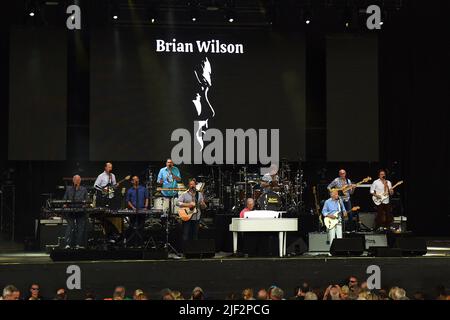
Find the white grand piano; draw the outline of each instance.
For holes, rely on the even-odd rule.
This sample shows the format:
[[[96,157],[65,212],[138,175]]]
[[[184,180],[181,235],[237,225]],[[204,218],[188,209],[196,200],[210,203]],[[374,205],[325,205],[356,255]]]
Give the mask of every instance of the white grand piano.
[[[275,211],[261,210],[256,210],[254,211],[246,212],[244,218],[233,218],[231,224],[229,225],[229,229],[233,234],[233,249],[234,253],[237,253],[238,239],[238,232],[279,232],[279,253],[280,257],[286,256],[286,232],[294,231],[298,230],[298,218],[281,218],[281,213]]]

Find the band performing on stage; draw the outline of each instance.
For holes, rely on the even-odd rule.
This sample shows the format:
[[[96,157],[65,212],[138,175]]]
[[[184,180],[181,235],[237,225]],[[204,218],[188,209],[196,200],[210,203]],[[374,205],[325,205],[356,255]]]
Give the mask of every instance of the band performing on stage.
[[[229,230],[233,232],[277,232],[298,231],[297,225],[275,227],[276,222],[293,219],[301,225],[305,211],[304,199],[307,189],[301,168],[292,176],[289,163],[282,163],[281,168],[272,164],[266,174],[250,173],[247,167],[242,167],[237,173],[235,182],[230,178],[225,182],[226,174],[218,168],[217,174],[191,176],[186,187],[183,183],[182,174],[171,159],[167,159],[165,166],[159,170],[156,181],[152,180],[153,175],[145,176],[145,185],[141,185],[139,175],[128,175],[118,182],[113,171],[113,164],[108,162],[91,187],[81,185],[83,178],[78,175],[73,176],[72,185],[67,186],[62,200],[51,200],[43,211],[48,216],[61,216],[67,223],[64,241],[65,249],[78,249],[101,244],[108,246],[114,245],[130,248],[145,248],[158,246],[157,234],[152,234],[152,227],[159,226],[163,233],[161,246],[179,256],[178,252],[170,242],[174,232],[180,232],[182,243],[199,239],[199,227],[207,225],[201,221],[211,212],[222,210],[228,211],[234,218]],[[379,170],[377,179],[371,184],[366,184],[373,179],[369,176],[356,183],[350,180],[345,169],[339,169],[337,178],[328,183],[319,201],[317,186],[312,187],[316,208],[311,214],[318,220],[318,230],[311,231],[327,232],[329,245],[336,238],[342,238],[345,233],[360,232],[364,225],[360,220],[359,213],[361,206],[352,206],[351,198],[363,187],[369,188],[368,197],[372,197],[373,207],[376,214],[372,228],[363,227],[365,231],[382,232],[396,232],[392,225],[393,218],[390,200],[396,187],[404,182],[400,181],[394,185],[386,178],[386,170]],[[280,256],[285,250],[286,238],[280,238]],[[92,239],[88,234],[89,229],[97,229],[97,236]],[[246,222],[246,219],[259,222]]]

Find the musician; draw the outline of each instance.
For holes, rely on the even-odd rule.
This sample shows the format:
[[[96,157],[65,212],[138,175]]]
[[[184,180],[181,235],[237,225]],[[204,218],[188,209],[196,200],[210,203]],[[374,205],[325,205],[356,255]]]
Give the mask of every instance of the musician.
[[[149,198],[148,190],[143,186],[139,184],[139,176],[133,176],[131,181],[132,183],[132,187],[128,189],[126,197],[127,203],[128,208],[137,211],[148,208]],[[130,227],[138,231],[141,235],[144,228],[145,219],[145,215],[140,216],[138,215],[136,216],[130,216],[129,220],[130,222]],[[136,239],[136,244],[138,245],[142,244],[142,238],[140,239]]]
[[[181,175],[179,169],[175,167],[173,161],[169,158],[166,162],[166,167],[161,168],[158,175],[157,180],[158,184],[162,184],[162,188],[177,188],[177,182],[181,181]],[[166,197],[172,197],[177,195],[177,191],[161,191],[162,195]]]
[[[183,222],[183,241],[192,240],[198,240],[198,235],[199,223],[201,216],[201,210],[206,208],[206,203],[205,205],[203,193],[197,192],[196,187],[196,180],[194,179],[189,180],[188,190],[182,194],[178,200],[178,204],[180,208],[188,208],[192,210],[197,207],[197,213],[193,214],[190,220]]]
[[[94,188],[97,190],[100,195],[97,199],[97,206],[109,206],[110,202],[109,200],[113,197],[108,195],[110,188],[114,188],[116,185],[116,178],[112,171],[113,167],[112,163],[106,163],[104,168],[104,172],[99,175],[98,176],[94,184]],[[102,195],[106,192],[106,196]]]
[[[348,191],[344,192],[342,198],[344,206],[346,211],[349,211],[348,217],[348,221],[353,221],[354,216],[351,210],[352,206],[351,205],[350,196],[354,193],[356,185],[352,184],[351,180],[347,178],[345,169],[341,169],[338,173],[339,177],[336,178],[328,185],[327,189],[330,191],[335,188],[343,188],[349,186],[351,187]]]
[[[67,224],[65,235],[66,249],[75,247],[76,248],[80,248],[84,246],[86,231],[87,218],[87,214],[83,212],[78,212],[74,213],[68,213],[65,217]],[[88,201],[88,193],[86,188],[81,185],[81,178],[79,175],[75,175],[72,180],[74,185],[70,186],[67,186],[63,199],[73,201]]]
[[[240,213],[240,218],[244,218],[244,213],[249,211],[253,211],[254,209],[255,203],[253,198],[248,198],[246,201],[246,206]]]
[[[330,191],[330,198],[326,200],[323,207],[322,212],[323,218],[328,217],[332,219],[341,219],[341,217],[335,217],[332,215],[338,211],[340,215],[345,210],[344,205],[342,200],[339,196],[338,191]],[[328,242],[332,243],[333,239],[338,238],[338,239],[342,238],[342,224],[340,220],[339,223],[333,228],[328,230]]]
[[[269,169],[269,172],[264,175],[261,179],[261,185],[265,193],[266,192],[267,192],[271,190],[271,189],[278,188],[279,177],[278,174],[278,167],[274,164],[272,164]]]
[[[379,205],[376,205],[377,214],[375,220],[375,224],[377,229],[384,228],[386,229],[390,227],[393,221],[393,217],[391,211],[390,200],[388,195]],[[376,198],[381,199],[383,194],[392,195],[394,191],[393,191],[391,182],[386,179],[386,171],[382,169],[378,173],[379,179],[375,180],[372,184],[370,189],[370,193]]]

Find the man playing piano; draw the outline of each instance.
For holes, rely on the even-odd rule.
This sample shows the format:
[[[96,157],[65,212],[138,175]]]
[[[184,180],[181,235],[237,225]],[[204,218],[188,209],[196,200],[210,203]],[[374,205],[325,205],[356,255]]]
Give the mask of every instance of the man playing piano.
[[[244,218],[245,211],[246,212],[255,210],[254,209],[254,204],[255,206],[254,199],[252,198],[248,198],[246,201],[246,206],[240,213],[240,218]]]
[[[64,217],[67,222],[67,226],[65,234],[66,249],[73,248],[81,248],[84,246],[86,230],[87,217],[86,213],[80,212],[69,213]],[[63,199],[74,202],[81,201],[88,201],[88,193],[86,188],[81,185],[81,178],[78,174],[73,177],[73,186],[67,186]]]
[[[142,234],[142,230],[144,229],[145,215],[139,216],[139,210],[146,209],[148,208],[149,197],[147,189],[139,184],[139,176],[132,176],[132,186],[127,192],[127,202],[128,208],[133,210],[137,212],[137,216],[130,216],[130,227],[135,229],[139,231],[139,234]],[[142,239],[136,239],[136,245],[142,245]]]

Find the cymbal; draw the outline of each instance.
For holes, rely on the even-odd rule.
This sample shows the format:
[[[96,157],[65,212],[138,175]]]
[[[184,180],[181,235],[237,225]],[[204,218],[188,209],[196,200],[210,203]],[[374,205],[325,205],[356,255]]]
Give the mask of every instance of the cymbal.
[[[261,182],[258,181],[250,180],[246,182],[239,181],[234,183],[237,185],[253,184],[257,184]]]
[[[185,191],[188,189],[182,188],[157,188],[157,191]]]

